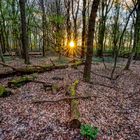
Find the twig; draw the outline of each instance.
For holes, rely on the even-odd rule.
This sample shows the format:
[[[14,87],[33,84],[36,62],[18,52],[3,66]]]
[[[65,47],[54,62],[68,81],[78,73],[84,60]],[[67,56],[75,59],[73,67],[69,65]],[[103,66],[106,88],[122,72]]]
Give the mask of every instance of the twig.
[[[113,88],[114,89],[116,87],[112,86],[99,83],[90,82],[90,84],[97,85],[105,87],[112,89]]]

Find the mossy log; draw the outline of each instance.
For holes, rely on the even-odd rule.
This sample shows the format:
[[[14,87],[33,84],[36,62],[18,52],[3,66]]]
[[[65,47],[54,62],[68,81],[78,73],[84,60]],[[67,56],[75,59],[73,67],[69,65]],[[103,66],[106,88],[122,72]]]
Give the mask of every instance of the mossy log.
[[[18,88],[30,82],[42,84],[45,91],[52,91],[53,94],[55,94],[63,87],[61,86],[57,86],[56,84],[40,81],[36,80],[36,77],[34,76],[30,77],[32,76],[22,76],[24,77],[19,77],[12,80],[8,82],[8,87],[11,88]]]
[[[81,124],[79,120],[80,116],[80,113],[78,108],[79,100],[73,99],[72,101],[71,99],[70,106],[70,111],[71,119],[69,124],[71,128],[80,128]],[[79,83],[79,80],[75,80],[74,83],[73,82],[71,86],[69,86],[70,96],[72,97],[76,97],[76,90]]]
[[[35,78],[34,77],[30,77],[24,76],[25,77],[20,77],[12,80],[8,82],[8,87],[20,87],[24,85],[29,82],[32,82]]]
[[[0,61],[0,65],[4,65],[3,66],[11,68],[13,71],[10,71],[3,73],[0,74],[0,79],[3,78],[4,78],[17,75],[19,76],[31,74],[36,73],[42,73],[48,71],[50,71],[58,69],[65,69],[69,67],[76,67],[85,63],[79,61],[78,62],[70,64],[56,65],[52,64],[54,65],[48,65],[40,66],[30,65],[25,67],[17,68],[14,67],[7,64],[5,64],[1,62]]]

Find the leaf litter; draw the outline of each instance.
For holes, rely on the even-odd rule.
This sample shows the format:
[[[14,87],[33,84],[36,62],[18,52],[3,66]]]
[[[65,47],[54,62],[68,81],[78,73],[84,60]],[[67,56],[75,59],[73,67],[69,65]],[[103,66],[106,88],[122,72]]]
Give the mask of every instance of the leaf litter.
[[[79,100],[80,119],[82,123],[87,124],[98,127],[100,132],[98,136],[97,140],[140,140],[140,69],[139,64],[132,64],[131,71],[123,71],[123,74],[113,82],[106,78],[92,73],[92,82],[89,84],[83,82],[81,70],[83,70],[83,66],[81,66],[76,69],[69,68],[61,70],[56,70],[40,74],[37,75],[37,79],[44,82],[48,82],[65,87],[67,87],[72,84],[75,80],[79,80],[80,82],[78,86],[77,91],[78,96],[91,95],[93,100]],[[85,140],[80,134],[80,130],[74,129],[69,128],[67,124],[70,120],[70,107],[67,102],[51,103],[33,104],[32,101],[36,99],[41,100],[45,99],[50,100],[60,99],[67,96],[66,93],[65,88],[61,90],[62,91],[54,94],[50,91],[45,91],[42,85],[37,83],[27,83],[27,84],[15,90],[16,94],[6,98],[0,98],[0,140]],[[109,70],[105,70],[103,64],[102,64],[92,66],[92,71],[99,74],[108,76],[110,71]],[[9,78],[1,79],[0,81],[3,85],[7,85],[8,81],[13,78]],[[121,68],[117,68],[116,74],[120,73]],[[64,79],[62,80],[57,80],[53,77],[59,77]]]

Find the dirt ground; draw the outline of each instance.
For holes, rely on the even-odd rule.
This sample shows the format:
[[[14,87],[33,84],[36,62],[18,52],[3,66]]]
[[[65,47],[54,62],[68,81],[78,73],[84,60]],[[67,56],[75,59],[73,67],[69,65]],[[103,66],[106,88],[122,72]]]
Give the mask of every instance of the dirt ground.
[[[78,69],[66,68],[68,69],[56,70],[36,75],[38,80],[45,82],[50,82],[59,85],[66,86],[72,84],[76,80],[80,81],[78,85],[77,91],[77,95],[80,96],[88,95],[92,96],[92,100],[79,100],[80,122],[88,124],[95,126],[99,128],[99,134],[97,140],[140,140],[140,62],[136,62],[135,64],[133,63],[130,71],[122,71],[123,63],[120,64],[116,71],[115,75],[120,75],[116,80],[112,81],[105,77],[110,75],[110,64],[107,65],[109,69],[105,69],[103,63],[97,63],[92,65],[92,78],[91,83],[87,83],[83,82],[82,77],[83,66],[78,67]],[[67,123],[70,119],[70,107],[68,103],[63,101],[58,103],[48,103],[34,104],[32,100],[42,100],[46,99],[51,100],[60,99],[67,96],[65,94],[65,89],[60,92],[53,94],[49,91],[44,91],[43,86],[37,83],[28,83],[20,88],[14,89],[16,94],[5,98],[0,98],[0,140],[85,140],[80,134],[80,129],[73,129],[68,127]],[[6,86],[8,81],[17,77],[10,77],[8,78],[0,79],[0,83]],[[53,77],[60,77],[64,80],[57,80]],[[14,64],[18,66],[18,63]]]

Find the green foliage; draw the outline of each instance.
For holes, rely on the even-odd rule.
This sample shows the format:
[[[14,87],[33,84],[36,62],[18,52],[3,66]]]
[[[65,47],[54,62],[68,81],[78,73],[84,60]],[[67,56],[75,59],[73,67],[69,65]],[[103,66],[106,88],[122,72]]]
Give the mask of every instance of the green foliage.
[[[85,125],[81,125],[81,127],[80,131],[81,135],[86,136],[89,140],[93,140],[96,139],[99,132],[98,128],[94,127],[91,126],[91,125],[83,124]]]
[[[61,25],[64,24],[64,20],[65,20],[63,16],[59,15],[54,15],[49,17],[51,22],[53,22],[53,23]]]

